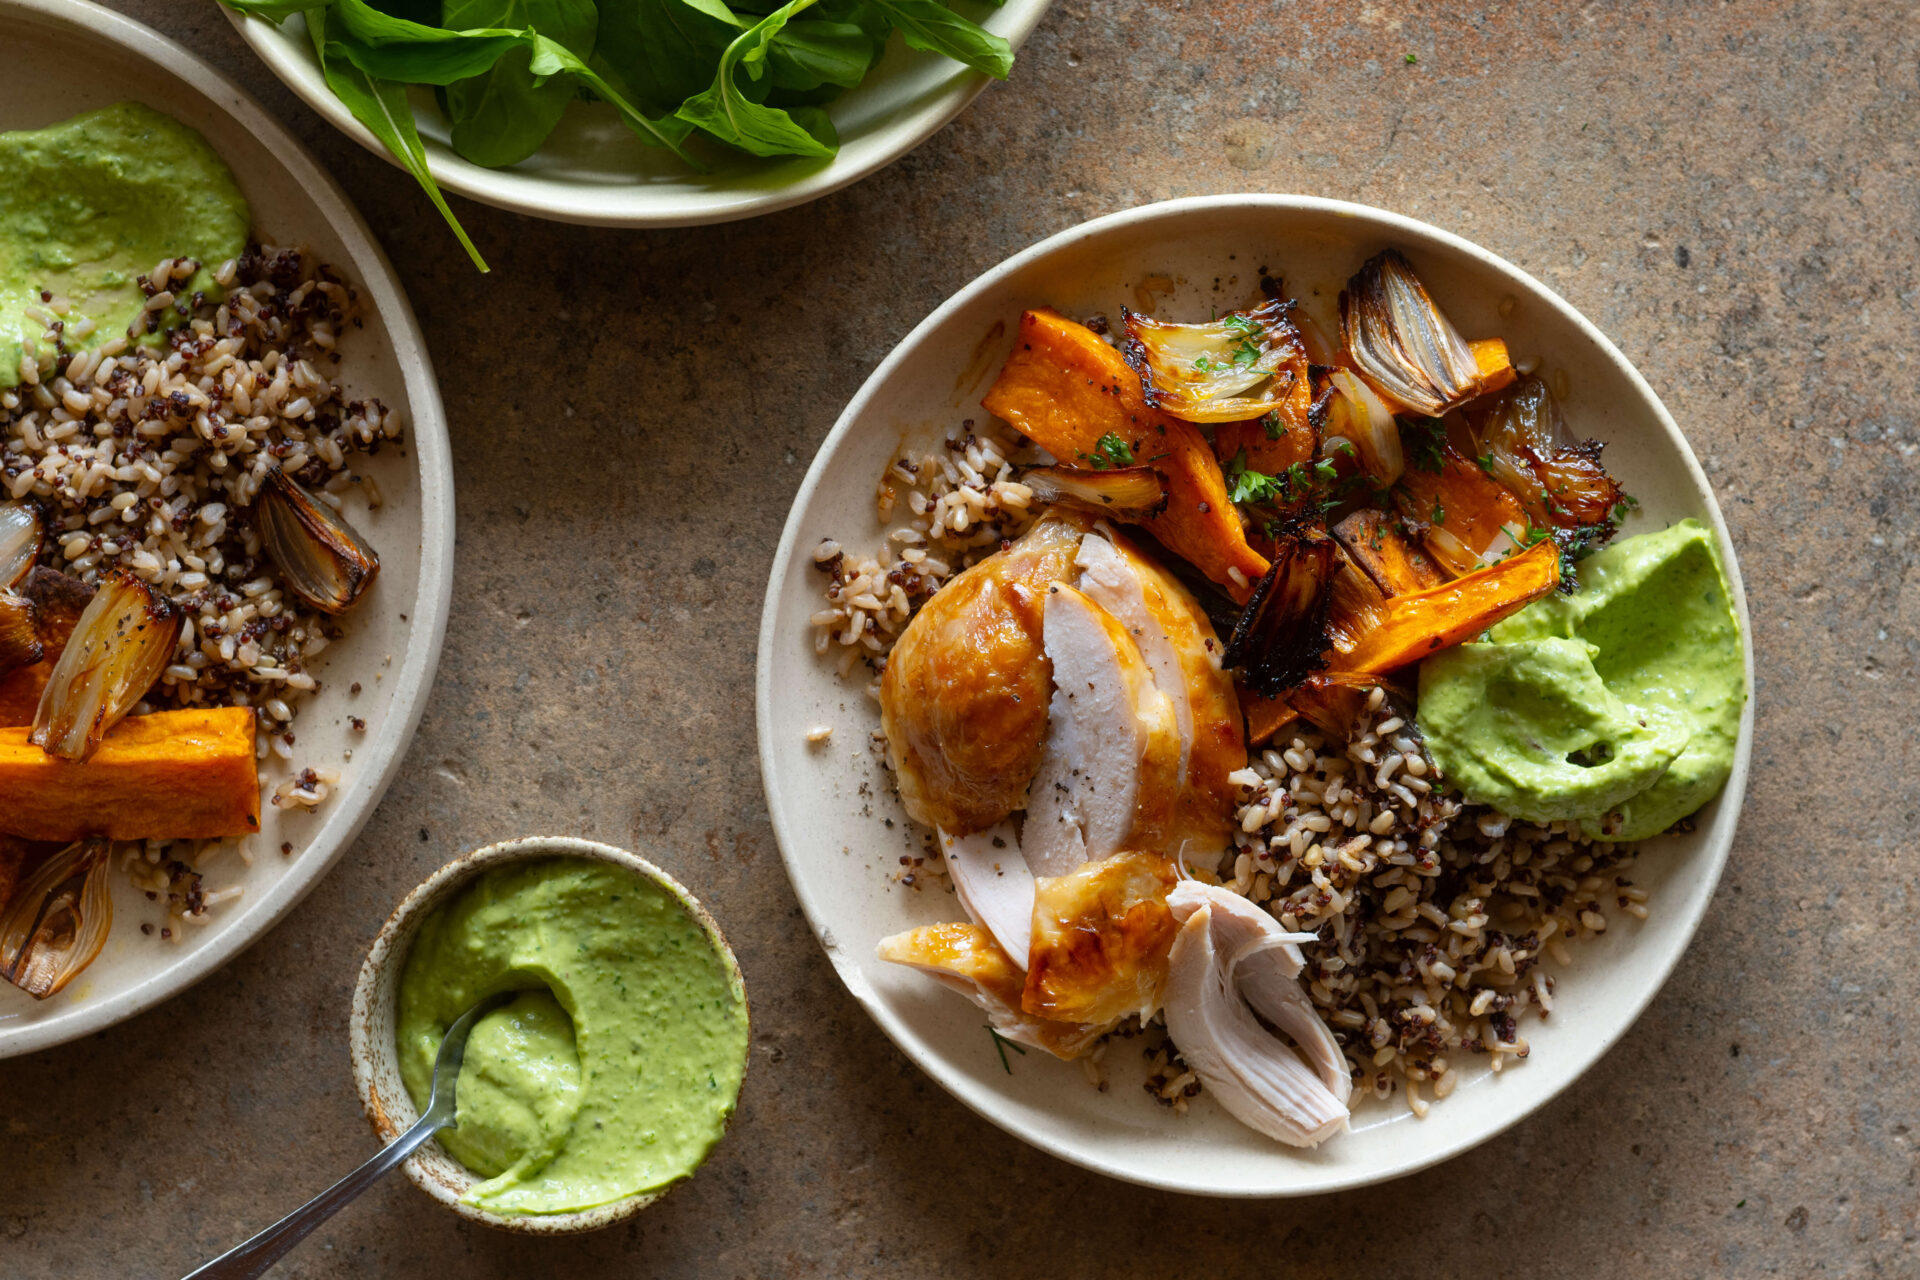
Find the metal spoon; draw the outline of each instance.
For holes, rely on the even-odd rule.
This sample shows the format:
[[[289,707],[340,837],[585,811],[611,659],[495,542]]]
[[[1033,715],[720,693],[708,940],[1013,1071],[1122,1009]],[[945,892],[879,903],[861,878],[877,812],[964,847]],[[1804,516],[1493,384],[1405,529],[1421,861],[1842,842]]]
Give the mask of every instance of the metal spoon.
[[[480,1017],[519,994],[509,991],[486,997],[468,1009],[448,1029],[435,1061],[429,1102],[421,1118],[394,1141],[353,1172],[254,1237],[189,1274],[184,1280],[250,1280],[265,1273],[288,1251],[351,1200],[405,1160],[440,1130],[456,1126],[455,1091],[469,1033]]]

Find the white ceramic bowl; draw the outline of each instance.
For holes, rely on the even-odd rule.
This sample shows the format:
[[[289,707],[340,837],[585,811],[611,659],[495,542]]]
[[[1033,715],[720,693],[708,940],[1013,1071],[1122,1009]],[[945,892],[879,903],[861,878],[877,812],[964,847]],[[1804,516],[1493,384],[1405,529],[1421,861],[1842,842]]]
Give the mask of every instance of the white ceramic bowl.
[[[641,856],[601,843],[567,837],[530,837],[490,845],[448,863],[409,893],[385,923],[365,959],[352,998],[349,1026],[352,1073],[364,1110],[381,1144],[389,1144],[420,1116],[400,1077],[395,1029],[399,981],[420,922],[484,871],[511,863],[565,857],[607,862],[665,887],[709,935],[737,984],[742,982],[738,963],[719,927],[695,897],[675,879]],[[687,1180],[662,1189],[637,1193],[595,1208],[562,1214],[502,1216],[463,1203],[459,1198],[482,1180],[445,1152],[436,1140],[423,1147],[402,1166],[408,1178],[438,1204],[468,1220],[526,1235],[564,1235],[598,1230],[635,1215]]]
[[[1452,1096],[1419,1120],[1400,1105],[1361,1104],[1350,1131],[1311,1153],[1281,1147],[1237,1124],[1204,1095],[1184,1118],[1154,1104],[1139,1087],[1138,1053],[1110,1053],[1111,1091],[1093,1091],[1078,1068],[1031,1050],[1005,1071],[975,1009],[922,976],[876,960],[875,941],[895,931],[964,914],[949,892],[904,890],[890,882],[910,826],[872,740],[878,711],[857,680],[843,683],[812,650],[808,616],[822,606],[809,550],[827,536],[854,550],[878,549],[886,529],[874,518],[874,483],[906,434],[930,441],[964,418],[985,416],[978,402],[1005,360],[1021,309],[1047,303],[1073,316],[1118,315],[1122,303],[1180,319],[1231,308],[1254,296],[1262,268],[1279,275],[1330,333],[1339,288],[1366,257],[1389,244],[1406,251],[1449,314],[1469,337],[1505,335],[1519,358],[1536,356],[1571,383],[1564,407],[1575,434],[1608,440],[1607,462],[1644,507],[1629,533],[1693,515],[1716,530],[1741,622],[1750,630],[1738,566],[1704,475],[1662,403],[1613,345],[1551,290],[1488,251],[1412,219],[1343,202],[1289,196],[1229,195],[1162,203],[1097,219],[1042,242],[978,277],[918,326],[874,372],[833,428],[801,486],[774,562],[757,655],[761,766],[774,827],[797,895],[845,985],[905,1053],[963,1102],[1016,1136],[1071,1162],[1136,1183],[1217,1196],[1294,1196],[1365,1185],[1421,1169],[1488,1139],[1564,1090],[1628,1029],[1671,971],[1705,912],[1730,846],[1747,779],[1752,719],[1749,706],[1731,780],[1691,834],[1650,842],[1633,875],[1653,895],[1649,921],[1620,920],[1601,940],[1576,946],[1575,966],[1559,977],[1554,1017],[1526,1022],[1531,1059],[1497,1076],[1471,1065]],[[838,730],[824,749],[805,742],[816,724]]]
[[[605,105],[575,104],[537,155],[504,170],[483,168],[459,157],[448,144],[448,127],[430,92],[415,89],[412,98],[430,170],[442,188],[503,209],[558,221],[622,227],[679,227],[743,219],[811,201],[859,180],[900,158],[956,117],[989,82],[989,78],[942,57],[908,50],[897,34],[867,80],[827,107],[842,143],[833,160],[797,158],[766,160],[730,153],[708,172],[697,173],[665,151],[640,144]],[[333,125],[373,152],[391,160],[386,148],[327,89],[303,22],[297,15],[281,25],[225,9],[240,34],[283,82]],[[1051,0],[1005,0],[1004,6],[983,15],[969,14],[1017,48],[1038,23]]]
[[[306,244],[360,288],[364,326],[345,340],[335,377],[359,396],[376,396],[402,415],[405,443],[354,465],[375,477],[386,501],[378,511],[348,511],[382,556],[382,575],[372,592],[346,619],[347,638],[331,646],[315,668],[324,688],[305,704],[296,723],[295,765],[337,768],[342,778],[329,799],[311,814],[265,807],[250,868],[230,852],[205,870],[208,890],[240,885],[245,895],[217,908],[177,943],[141,933],[142,922],[161,923],[156,907],[115,874],[115,925],[101,956],[62,993],[42,1003],[0,984],[0,1059],[50,1046],[111,1026],[174,995],[231,959],[285,915],[350,845],[398,770],[423,708],[439,657],[450,600],[454,529],[453,486],[444,415],[424,342],[398,280],[356,211],[298,143],[242,92],[176,44],[113,12],[74,0],[0,0],[9,71],[0,81],[0,130],[35,128],[133,96],[198,128],[230,165],[253,209],[255,232],[269,243]],[[287,775],[269,763],[261,771],[269,788]],[[350,728],[349,715],[367,722],[364,734]]]

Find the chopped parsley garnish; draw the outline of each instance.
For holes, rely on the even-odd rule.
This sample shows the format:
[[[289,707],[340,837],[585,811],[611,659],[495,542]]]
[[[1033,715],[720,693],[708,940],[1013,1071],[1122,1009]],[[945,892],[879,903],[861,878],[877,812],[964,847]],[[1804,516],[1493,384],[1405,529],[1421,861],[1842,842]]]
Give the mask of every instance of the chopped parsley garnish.
[[[1274,476],[1248,468],[1246,450],[1242,447],[1229,462],[1224,472],[1230,501],[1240,505],[1277,501],[1281,499],[1280,481]]]
[[[1415,65],[1419,62],[1417,55],[1413,53],[1407,53],[1404,58],[1405,65]]]
[[[1444,523],[1445,517],[1445,511],[1440,499],[1436,497],[1431,513],[1432,519],[1432,523],[1438,525]]]
[[[1228,463],[1224,470],[1231,500],[1238,504],[1292,505],[1312,501],[1322,513],[1332,507],[1357,485],[1371,482],[1363,473],[1341,482],[1336,463],[1330,459],[1294,463],[1279,473],[1271,475],[1249,468],[1244,447]]]
[[[1475,460],[1482,471],[1490,475],[1493,473],[1493,456],[1490,452],[1477,455]]]
[[[1640,505],[1635,497],[1623,492],[1619,500],[1610,511],[1611,519],[1617,524],[1623,522],[1627,515],[1638,509]]]
[[[1278,441],[1283,437],[1285,428],[1278,411],[1277,410],[1267,413],[1260,421],[1265,430],[1268,441]]]
[[[1096,470],[1102,470],[1132,466],[1136,462],[1132,446],[1116,434],[1107,432],[1096,443],[1093,455],[1083,454],[1078,456]]]

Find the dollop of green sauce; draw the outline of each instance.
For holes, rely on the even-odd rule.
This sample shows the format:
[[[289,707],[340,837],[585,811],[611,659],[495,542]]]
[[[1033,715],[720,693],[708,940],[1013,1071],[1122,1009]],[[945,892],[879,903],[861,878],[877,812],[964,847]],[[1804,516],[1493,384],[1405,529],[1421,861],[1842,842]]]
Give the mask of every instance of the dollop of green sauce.
[[[249,207],[226,164],[199,133],[158,110],[133,102],[124,102],[81,114],[41,130],[0,133],[0,388],[18,384],[21,358],[46,361],[57,351],[43,323],[26,315],[28,307],[45,309],[44,294],[69,301],[67,350],[80,351],[125,333],[146,305],[140,284],[164,258],[192,258],[204,264],[189,281],[176,283],[175,293],[222,296],[212,271],[245,249],[251,219]],[[157,313],[156,333],[136,335],[142,342],[156,342],[182,318],[170,308]],[[94,320],[95,330],[83,339],[71,333],[82,318]]]
[[[430,1095],[433,1063],[448,1025],[475,1002],[500,990],[524,993],[480,1019],[470,1036],[457,1087],[457,1126],[438,1139],[465,1167],[486,1178],[464,1197],[474,1206],[505,1215],[561,1213],[594,1207],[689,1177],[719,1140],[737,1100],[749,1043],[747,1009],[739,977],[704,927],[666,887],[608,863],[559,857],[488,870],[422,922],[400,978],[397,1036],[401,1077],[419,1107]]]
[[[1747,691],[1740,631],[1711,531],[1688,519],[1663,530],[1622,540],[1578,565],[1576,592],[1543,599],[1492,629],[1486,639],[1437,654],[1421,664],[1418,717],[1435,763],[1468,799],[1534,823],[1576,819],[1591,838],[1629,842],[1658,834],[1701,807],[1721,789],[1731,771]]]

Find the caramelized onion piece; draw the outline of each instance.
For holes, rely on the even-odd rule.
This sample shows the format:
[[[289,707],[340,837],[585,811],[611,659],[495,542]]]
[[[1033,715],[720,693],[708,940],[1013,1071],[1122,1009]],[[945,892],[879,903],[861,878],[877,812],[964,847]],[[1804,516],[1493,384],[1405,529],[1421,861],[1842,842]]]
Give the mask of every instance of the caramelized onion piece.
[[[332,615],[351,608],[377,577],[380,560],[371,545],[334,510],[275,467],[269,469],[253,509],[263,545],[282,572],[289,588],[310,606]]]
[[[14,892],[0,916],[0,977],[39,999],[47,999],[61,990],[99,955],[112,923],[112,904],[108,885],[109,841],[89,838],[54,854]]]
[[[1038,501],[1049,504],[1064,503],[1086,508],[1123,521],[1145,520],[1163,510],[1167,501],[1167,484],[1164,476],[1150,467],[1140,466],[1098,471],[1058,466],[1033,468],[1021,475],[1020,482],[1028,486]]]
[[[1330,393],[1326,403],[1323,433],[1327,438],[1342,437],[1354,443],[1362,467],[1382,486],[1389,486],[1399,479],[1405,468],[1405,456],[1398,427],[1391,410],[1360,378],[1346,370],[1334,370],[1327,377]]]
[[[1483,469],[1514,493],[1540,527],[1575,528],[1607,523],[1622,497],[1621,487],[1600,463],[1601,442],[1571,439],[1556,404],[1544,383],[1530,376],[1500,395],[1478,419],[1475,434]]]
[[[44,655],[44,647],[39,637],[36,612],[30,600],[10,588],[0,587],[0,677],[13,670],[39,662]]]
[[[1204,324],[1182,324],[1160,321],[1122,309],[1128,340],[1123,351],[1129,365],[1139,374],[1146,402],[1168,414],[1195,423],[1224,423],[1258,418],[1279,408],[1295,381],[1306,377],[1307,350],[1288,314],[1293,302],[1274,300],[1248,311],[1234,312]]]
[[[1305,532],[1287,537],[1276,550],[1270,570],[1257,585],[1227,644],[1222,665],[1241,668],[1244,684],[1265,697],[1277,697],[1325,665],[1330,643],[1328,616],[1337,560],[1337,544],[1323,533]]]
[[[1371,258],[1349,281],[1340,298],[1341,331],[1346,351],[1357,369],[1375,389],[1403,409],[1437,417],[1481,392],[1480,370],[1472,349],[1433,301],[1406,259],[1393,249]]]
[[[0,588],[12,587],[24,579],[33,566],[42,548],[44,537],[44,529],[37,509],[29,504],[15,501],[0,502]]]
[[[144,697],[171,659],[182,627],[182,616],[143,582],[118,571],[103,579],[55,664],[37,710],[30,740],[50,755],[78,763],[90,757],[106,733]]]

